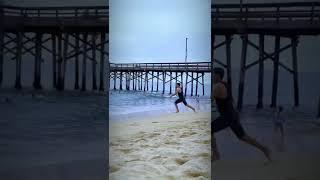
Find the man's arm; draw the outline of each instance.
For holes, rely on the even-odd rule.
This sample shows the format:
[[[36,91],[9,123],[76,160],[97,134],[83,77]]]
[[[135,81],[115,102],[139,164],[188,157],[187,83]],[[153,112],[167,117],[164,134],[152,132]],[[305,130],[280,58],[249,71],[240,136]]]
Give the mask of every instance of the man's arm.
[[[170,96],[171,97],[178,94],[178,90],[176,89],[175,93]]]

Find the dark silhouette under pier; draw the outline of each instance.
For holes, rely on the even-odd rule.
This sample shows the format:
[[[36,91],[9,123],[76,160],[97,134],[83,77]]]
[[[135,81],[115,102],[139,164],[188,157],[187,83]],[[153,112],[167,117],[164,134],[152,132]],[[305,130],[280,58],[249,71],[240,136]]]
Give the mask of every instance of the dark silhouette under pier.
[[[109,25],[109,10],[108,6],[74,7],[24,7],[0,6],[0,85],[2,84],[3,74],[3,65],[4,55],[8,54],[16,63],[16,73],[15,88],[21,89],[21,63],[25,54],[30,54],[35,57],[34,64],[34,78],[33,87],[36,89],[41,89],[41,63],[51,58],[52,62],[52,86],[59,90],[63,90],[65,86],[66,71],[67,61],[74,61],[75,67],[75,81],[74,88],[86,91],[86,80],[87,62],[92,62],[92,89],[97,91],[96,63],[100,65],[99,74],[99,90],[103,91],[105,88],[104,78],[109,69],[105,67],[105,62],[108,56],[108,48],[105,48],[108,43]],[[82,63],[81,87],[80,88],[79,63]],[[42,57],[43,50],[49,52],[52,57]],[[43,45],[48,42],[52,45]],[[30,43],[33,46],[29,47]]]
[[[320,2],[293,2],[291,3],[281,3],[239,4],[213,4],[211,7],[211,54],[212,66],[218,65],[224,67],[227,73],[227,82],[230,87],[229,95],[232,96],[232,91],[231,66],[232,62],[231,51],[232,37],[236,35],[240,36],[242,40],[242,50],[240,59],[240,68],[237,105],[238,109],[242,109],[245,80],[245,74],[248,69],[256,65],[259,65],[258,80],[258,87],[257,108],[263,108],[264,70],[264,61],[270,59],[273,63],[273,78],[271,102],[271,107],[275,107],[277,103],[279,66],[292,74],[293,79],[294,99],[294,106],[299,106],[298,66],[297,51],[299,37],[304,36],[315,36],[320,34]],[[279,60],[280,53],[291,48],[292,58],[292,67],[288,67]],[[257,60],[251,63],[247,63],[247,49],[249,45],[258,51],[259,57]],[[270,53],[266,52],[264,46],[264,40],[266,36],[274,37],[275,42],[274,47],[274,52]],[[225,46],[226,58],[225,62],[215,58],[215,51],[219,48]],[[249,35],[259,35],[259,43],[257,44],[250,40]],[[283,38],[291,39],[291,43],[281,47],[280,43]],[[224,42],[217,42],[217,36],[225,36]]]

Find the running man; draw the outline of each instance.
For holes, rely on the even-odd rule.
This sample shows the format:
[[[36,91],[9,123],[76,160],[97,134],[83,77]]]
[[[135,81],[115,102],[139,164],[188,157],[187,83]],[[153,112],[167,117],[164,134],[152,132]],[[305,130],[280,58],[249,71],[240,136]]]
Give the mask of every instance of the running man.
[[[211,136],[213,141],[212,146],[212,157],[214,161],[220,159],[220,155],[217,147],[215,138],[214,134],[228,127],[230,127],[233,132],[237,137],[239,139],[257,148],[262,151],[269,161],[271,160],[270,155],[270,150],[265,146],[256,141],[255,139],[246,134],[240,122],[238,112],[234,109],[233,104],[232,98],[228,96],[227,91],[227,87],[226,83],[222,81],[224,74],[224,70],[221,68],[213,68],[213,74],[214,78],[213,80],[215,85],[213,93],[213,96],[216,102],[218,112],[219,112],[220,116],[211,123]]]
[[[176,90],[174,95],[173,93],[170,97],[174,96],[175,95],[176,95],[180,98],[175,101],[176,113],[180,112],[179,111],[178,106],[177,104],[183,102],[183,104],[191,109],[195,112],[196,112],[194,107],[193,107],[187,103],[184,97],[182,89],[179,82],[178,84],[177,82],[176,86]]]

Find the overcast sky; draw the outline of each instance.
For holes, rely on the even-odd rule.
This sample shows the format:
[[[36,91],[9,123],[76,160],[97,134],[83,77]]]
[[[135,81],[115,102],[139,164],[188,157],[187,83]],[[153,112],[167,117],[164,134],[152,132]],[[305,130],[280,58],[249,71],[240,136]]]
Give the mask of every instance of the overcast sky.
[[[110,0],[110,44],[109,48],[110,54],[110,61],[115,63],[126,62],[184,62],[185,56],[185,46],[186,38],[188,38],[188,61],[210,61],[210,0],[163,0],[159,1],[141,0]]]

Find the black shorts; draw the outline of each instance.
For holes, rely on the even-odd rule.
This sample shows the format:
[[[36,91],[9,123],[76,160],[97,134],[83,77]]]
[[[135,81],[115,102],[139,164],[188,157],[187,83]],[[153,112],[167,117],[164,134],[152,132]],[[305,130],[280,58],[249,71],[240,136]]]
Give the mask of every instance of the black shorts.
[[[230,115],[221,115],[215,120],[211,123],[211,133],[215,133],[228,127],[230,127],[234,134],[239,138],[240,138],[244,137],[246,133],[245,132],[239,120],[239,116],[238,113],[234,112],[236,113],[230,113]]]
[[[185,98],[181,99],[180,98],[176,100],[175,103],[176,104],[183,102],[184,105],[187,105],[187,103],[185,99],[183,99]]]

